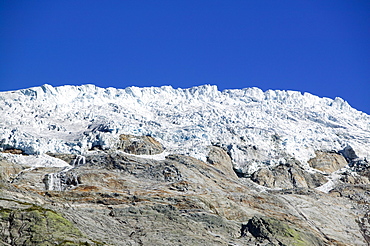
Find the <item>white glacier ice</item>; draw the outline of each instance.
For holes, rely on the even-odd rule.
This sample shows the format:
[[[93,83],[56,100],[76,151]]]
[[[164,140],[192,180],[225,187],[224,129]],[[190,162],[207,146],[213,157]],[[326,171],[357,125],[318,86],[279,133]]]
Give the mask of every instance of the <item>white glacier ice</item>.
[[[353,108],[341,98],[320,98],[311,94],[292,91],[269,90],[264,92],[257,88],[238,89],[219,91],[216,86],[207,85],[184,89],[175,89],[170,86],[154,87],[129,87],[125,89],[101,88],[91,85],[53,87],[49,85],[8,92],[0,92],[0,149],[12,148],[21,149],[27,154],[38,156],[47,152],[84,154],[96,145],[104,149],[115,148],[119,134],[150,135],[159,141],[165,148],[167,153],[176,153],[187,154],[202,160],[206,160],[209,145],[221,145],[227,148],[232,157],[236,169],[240,168],[251,173],[262,165],[276,165],[289,155],[304,164],[315,155],[315,150],[339,151],[350,145],[354,149],[358,158],[370,158],[370,116]],[[244,150],[248,148],[258,150],[256,153]],[[260,161],[253,164],[257,154]]]

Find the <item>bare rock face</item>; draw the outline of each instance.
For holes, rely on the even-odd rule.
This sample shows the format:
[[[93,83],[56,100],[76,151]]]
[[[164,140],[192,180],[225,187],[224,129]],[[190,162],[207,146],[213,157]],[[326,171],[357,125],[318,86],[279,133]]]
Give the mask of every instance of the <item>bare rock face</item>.
[[[231,158],[225,150],[219,147],[215,146],[211,146],[210,149],[209,153],[207,157],[207,162],[213,165],[215,165],[218,169],[222,170],[227,174],[231,176],[236,177],[235,173],[232,169],[233,164]]]
[[[6,159],[0,158],[0,180],[10,182],[18,176],[16,175],[22,171],[25,168],[20,165],[7,161]]]
[[[74,162],[76,161],[77,155],[73,154],[68,154],[52,153],[45,153],[48,155],[62,160],[71,165],[76,166],[73,164],[75,164]]]
[[[359,225],[360,223],[361,230],[365,239],[368,243],[369,246],[370,242],[370,213],[367,213],[364,217],[359,220]]]
[[[8,207],[1,206],[0,211],[0,226],[1,230],[0,239],[2,245],[54,245],[102,245],[96,241],[89,240],[73,223],[66,219],[60,214],[50,209],[43,208],[43,207],[28,203],[2,199],[2,204],[6,203]]]
[[[210,164],[219,165],[231,165],[232,163],[232,161],[230,157],[227,153],[226,151],[219,147],[213,146],[211,146],[210,151],[208,155],[207,160]]]
[[[356,173],[344,173],[341,178],[340,180],[343,182],[355,185],[358,184],[356,185],[370,184],[369,178],[365,176],[362,176]]]
[[[120,140],[118,148],[119,149],[125,152],[130,154],[141,155],[150,155],[159,154],[163,152],[164,150],[162,145],[156,140],[150,136],[135,136],[131,135],[121,134],[119,138]]]
[[[348,145],[341,151],[340,151],[343,156],[349,161],[354,160],[358,158],[358,156],[355,151],[352,147],[353,146]]]
[[[251,234],[255,238],[258,243],[269,245],[305,245],[309,246],[318,245],[322,245],[322,241],[318,237],[311,233],[304,232],[285,223],[273,218],[255,216],[249,220],[247,224],[242,226],[242,236],[246,236],[247,234]]]
[[[369,241],[369,184],[364,181],[360,184],[360,175],[349,172],[342,175],[339,184],[327,194],[313,189],[327,182],[327,177],[319,172],[307,172],[296,159],[291,159],[282,164],[256,171],[251,178],[239,177],[234,173],[232,160],[226,151],[219,147],[211,146],[209,150],[207,163],[186,155],[171,154],[160,160],[145,156],[130,155],[120,151],[90,151],[84,155],[48,154],[66,162],[70,166],[56,167],[40,167],[28,170],[23,166],[7,160],[1,160],[0,201],[0,244],[5,245],[170,245],[339,245],[366,245]]]
[[[370,165],[369,161],[365,159],[364,160],[358,159],[360,160],[352,160],[349,165],[351,170],[355,172],[360,175],[364,176],[370,179]]]
[[[257,184],[271,188],[280,188],[284,189],[299,188],[315,188],[327,182],[328,181],[324,175],[319,173],[310,173],[301,168],[295,160],[291,160],[286,163],[270,168],[263,168],[259,170],[252,174],[251,180],[257,183]]]
[[[340,169],[344,167],[348,164],[346,160],[342,155],[335,153],[325,152],[321,151],[317,151],[315,152],[316,156],[308,161],[309,165],[313,168],[317,169],[326,173],[331,173]],[[351,156],[353,155],[352,153]]]

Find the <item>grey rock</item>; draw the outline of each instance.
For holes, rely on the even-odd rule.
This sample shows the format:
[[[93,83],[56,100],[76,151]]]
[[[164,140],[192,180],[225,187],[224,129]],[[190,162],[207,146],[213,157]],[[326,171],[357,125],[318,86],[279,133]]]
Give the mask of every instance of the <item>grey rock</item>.
[[[260,242],[268,241],[268,245],[324,245],[324,242],[313,234],[312,233],[304,232],[298,229],[291,226],[286,223],[273,218],[254,216],[248,222],[247,224],[243,225],[241,232],[243,236],[246,236],[248,232]]]
[[[349,173],[345,173],[341,176],[340,180],[343,182],[355,185],[357,184],[358,185],[370,184],[369,178],[365,176],[357,175],[359,174]]]
[[[341,151],[339,152],[349,161],[353,160],[358,158],[358,156],[353,148],[349,145],[348,145]]]
[[[368,184],[356,184],[340,182],[329,194],[324,194],[313,189],[326,181],[324,175],[305,172],[294,159],[274,168],[263,170],[257,175],[258,181],[239,177],[235,174],[227,152],[220,147],[210,147],[207,163],[185,155],[169,155],[162,161],[128,155],[118,151],[91,151],[82,158],[75,156],[58,156],[60,158],[75,164],[67,171],[62,168],[41,168],[25,171],[15,179],[8,179],[12,173],[17,174],[19,167],[9,162],[4,166],[2,177],[8,177],[0,180],[0,208],[16,215],[27,220],[27,226],[36,224],[45,217],[31,217],[27,214],[34,206],[43,211],[49,211],[59,219],[61,228],[65,228],[66,234],[60,233],[50,239],[48,232],[56,230],[52,225],[42,224],[45,235],[51,243],[46,245],[57,244],[64,240],[72,245],[87,243],[91,245],[263,245],[366,245],[368,241],[368,215],[370,200]],[[43,245],[38,242],[29,241],[30,231],[24,232],[18,227],[7,228],[10,213],[2,213],[3,218],[2,235],[0,244],[9,245],[10,241],[26,242],[30,245]],[[60,174],[61,190],[50,190],[45,185],[45,176],[51,173]],[[271,187],[280,189],[263,190],[256,182]],[[13,229],[23,233],[10,233]]]
[[[359,220],[359,224],[363,235],[368,245],[370,245],[370,213],[367,213],[366,215]]]
[[[77,156],[78,155],[73,154],[69,154],[53,153],[45,153],[48,155],[52,157],[58,158],[62,160],[71,165],[73,164],[74,160],[76,160]]]
[[[306,171],[302,168],[293,160],[285,164],[281,164],[277,166],[269,168],[262,168],[252,174],[251,180],[261,185],[271,188],[278,188],[287,189],[303,187],[306,188],[315,188],[327,182],[326,178],[323,174],[317,173],[310,173]]]

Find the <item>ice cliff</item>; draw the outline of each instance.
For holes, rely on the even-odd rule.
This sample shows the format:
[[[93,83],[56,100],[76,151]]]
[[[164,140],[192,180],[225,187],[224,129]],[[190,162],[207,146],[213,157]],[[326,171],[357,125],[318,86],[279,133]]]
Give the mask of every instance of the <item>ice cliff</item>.
[[[231,155],[235,170],[249,174],[264,166],[273,166],[283,162],[288,158],[294,158],[304,165],[315,156],[315,151],[331,151],[342,153],[347,159],[370,160],[370,116],[351,107],[347,102],[340,98],[331,99],[318,97],[311,94],[292,91],[269,90],[265,92],[257,88],[238,89],[219,91],[216,86],[207,85],[184,89],[175,89],[170,86],[140,88],[136,87],[129,87],[125,89],[101,88],[91,85],[53,87],[49,85],[0,93],[0,146],[2,150],[17,149],[26,154],[37,155],[48,152],[55,153],[83,154],[92,149],[97,148],[108,150],[116,148],[121,134],[128,134],[140,136],[148,135],[158,140],[164,147],[167,153],[186,154],[204,161],[211,145],[223,147]]]

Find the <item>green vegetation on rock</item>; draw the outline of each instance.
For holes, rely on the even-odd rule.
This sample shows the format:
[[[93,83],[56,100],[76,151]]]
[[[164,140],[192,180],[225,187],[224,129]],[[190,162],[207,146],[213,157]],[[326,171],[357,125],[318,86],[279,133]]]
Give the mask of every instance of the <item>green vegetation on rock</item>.
[[[2,232],[0,236],[1,242],[13,245],[36,245],[40,246],[59,245],[103,245],[87,239],[73,224],[55,211],[32,204],[25,208],[18,207],[14,208],[8,208],[0,207],[0,229]],[[26,204],[18,204],[23,206]]]
[[[311,233],[302,231],[292,227],[285,223],[276,219],[272,218],[264,217],[259,217],[255,216],[251,219],[250,219],[244,229],[249,231],[255,238],[265,239],[269,241],[274,245],[291,245],[300,246],[319,245],[322,243]]]

